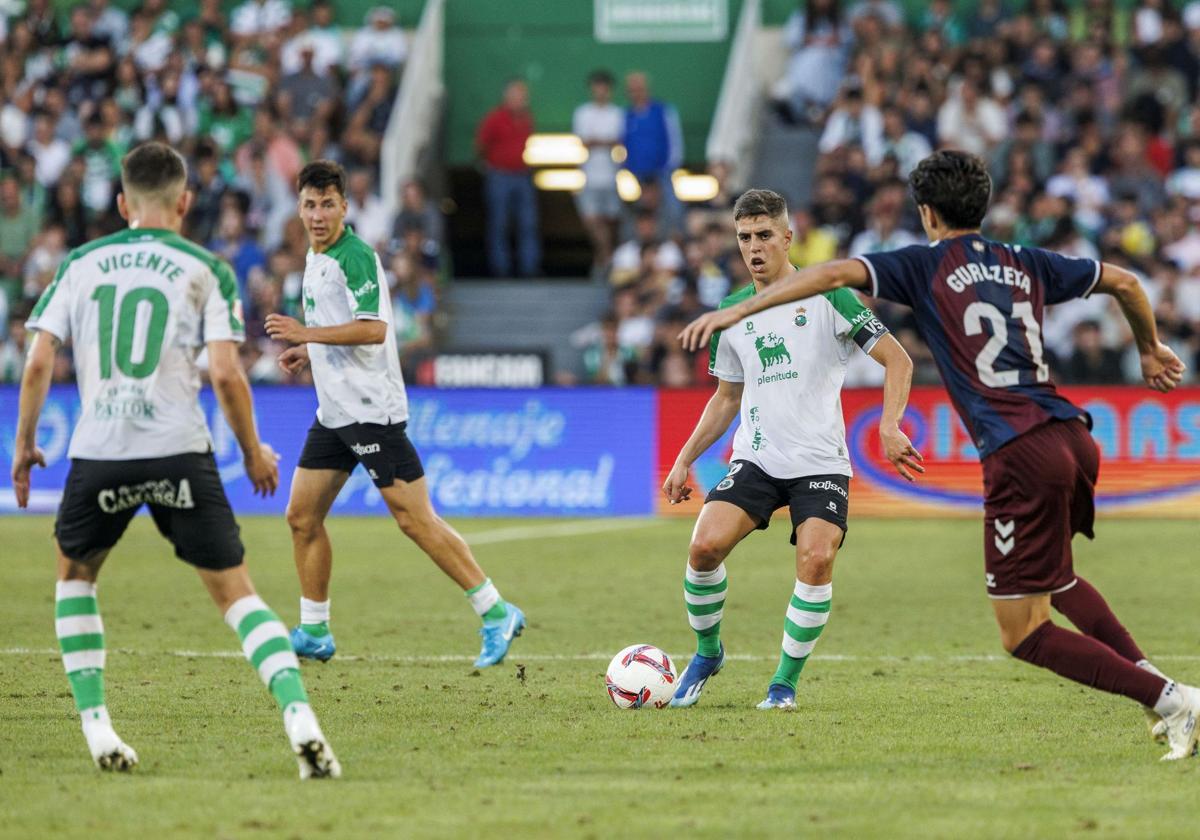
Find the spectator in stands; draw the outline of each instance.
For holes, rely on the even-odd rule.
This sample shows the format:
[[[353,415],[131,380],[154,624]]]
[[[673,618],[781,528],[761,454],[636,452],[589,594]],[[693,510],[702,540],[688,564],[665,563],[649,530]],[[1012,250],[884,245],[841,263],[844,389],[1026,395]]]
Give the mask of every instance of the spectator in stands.
[[[360,168],[351,171],[347,180],[347,194],[348,208],[345,221],[353,226],[355,233],[375,250],[382,250],[389,240],[392,218],[380,197],[372,192],[372,173],[368,170]]]
[[[1003,140],[1007,132],[1007,123],[1003,109],[995,100],[981,92],[978,81],[963,77],[937,113],[937,133],[940,146],[967,151],[986,158],[990,150]]]
[[[476,149],[483,162],[486,221],[487,258],[491,275],[498,277],[509,277],[515,274],[525,277],[535,276],[540,270],[541,248],[539,239],[537,198],[523,154],[526,143],[533,130],[534,121],[529,105],[528,87],[523,80],[513,79],[506,84],[501,103],[487,114],[480,123],[476,138]],[[516,223],[517,259],[514,267],[509,239],[510,227]]]
[[[68,247],[73,248],[83,245],[87,239],[88,225],[86,209],[83,205],[78,182],[75,178],[64,175],[59,180],[48,202],[46,217],[48,223],[61,225],[65,232]]]
[[[27,316],[24,312],[14,312],[3,318],[7,328],[5,336],[0,343],[0,383],[15,384],[20,382],[27,352],[25,323]],[[7,312],[5,298],[0,294],[0,310]]]
[[[33,135],[24,147],[36,160],[36,178],[39,184],[48,189],[58,181],[70,160],[71,154],[70,144],[55,135],[56,123],[54,116],[44,110],[35,114],[33,122]]]
[[[591,73],[588,80],[592,100],[576,108],[572,122],[572,130],[588,149],[588,158],[583,167],[586,180],[584,187],[576,195],[576,206],[592,244],[593,254],[593,274],[607,270],[612,257],[616,227],[622,207],[616,184],[617,165],[613,159],[613,151],[622,141],[624,133],[624,112],[612,102],[614,79],[607,70],[599,70]]]
[[[784,42],[790,54],[785,75],[772,90],[777,112],[788,122],[818,122],[833,100],[846,74],[853,38],[851,30],[842,20],[839,0],[802,0],[784,26]],[[860,3],[860,7],[877,5],[888,9],[887,16],[891,17],[890,3]],[[876,9],[865,9],[864,14],[876,14]]]
[[[310,9],[312,25],[286,42],[281,53],[281,68],[285,74],[298,72],[302,66],[301,52],[307,48],[313,51],[312,68],[319,76],[327,76],[341,68],[344,62],[344,47],[340,30],[334,23],[334,7],[328,0],[315,0]]]
[[[368,87],[360,100],[353,100],[351,116],[340,143],[346,156],[351,162],[373,167],[379,162],[379,155],[384,135],[387,129],[396,97],[397,86],[392,66],[385,62],[377,61],[371,65]]]
[[[902,108],[893,105],[885,108],[883,112],[883,134],[880,144],[881,159],[886,156],[894,157],[897,163],[897,175],[905,180],[918,163],[934,151],[931,145],[924,135],[909,128]],[[875,166],[881,161],[871,161]]]
[[[638,211],[636,218],[634,236],[617,248],[613,255],[610,281],[616,286],[622,286],[634,281],[640,275],[647,247],[653,247],[654,265],[657,270],[674,273],[681,271],[684,266],[684,255],[673,240],[660,238],[658,218],[652,209],[643,209]]]
[[[858,256],[869,253],[894,250],[924,241],[921,237],[901,227],[902,212],[907,192],[905,184],[899,180],[877,188],[868,208],[866,229],[854,237],[849,246],[849,256]]]
[[[299,46],[299,66],[296,71],[283,76],[275,93],[277,109],[284,119],[294,119],[306,122],[327,122],[332,114],[339,91],[337,85],[326,71],[318,71],[314,64],[316,45],[313,40],[304,40]]]
[[[251,145],[249,149],[249,166],[247,170],[239,173],[234,183],[235,188],[247,198],[246,225],[252,229],[258,231],[261,244],[268,250],[274,250],[282,242],[284,227],[288,220],[295,217],[296,199],[294,185],[286,181],[267,164],[265,151],[259,146]]]
[[[423,233],[418,229],[411,229],[405,237],[406,246],[392,257],[389,264],[392,299],[393,321],[401,362],[406,374],[410,374],[420,355],[432,348],[434,332],[433,318],[437,304],[433,275],[436,262],[432,263],[423,251]]]
[[[408,181],[401,189],[400,210],[394,221],[389,249],[394,252],[401,248],[408,231],[418,229],[423,233],[425,250],[436,256],[440,255],[445,236],[445,219],[439,208],[428,197],[422,183],[415,181]]]
[[[114,51],[119,55],[124,53],[127,47],[127,39],[129,28],[129,16],[125,11],[110,4],[109,0],[90,0],[87,4],[92,15],[92,31],[95,36],[107,39]]]
[[[608,312],[601,318],[595,339],[583,351],[583,362],[585,373],[585,380],[588,384],[621,386],[629,384],[636,378],[637,352],[633,348],[621,345],[619,338],[619,320],[615,312]]]
[[[21,297],[22,267],[32,244],[36,238],[40,227],[38,214],[23,202],[18,181],[14,175],[0,176],[0,291],[7,299],[10,305],[17,303]]]
[[[883,159],[883,119],[880,111],[874,104],[864,101],[864,93],[861,83],[852,77],[843,88],[839,101],[828,118],[818,143],[818,151],[827,155],[854,145],[863,149],[870,164],[875,166]]]
[[[793,210],[792,221],[792,229],[793,237],[788,256],[791,264],[799,268],[803,268],[829,261],[837,255],[838,245],[837,238],[823,228],[816,225],[811,209],[804,206],[798,206]]]
[[[405,34],[396,24],[394,11],[388,6],[376,6],[367,13],[364,27],[356,33],[351,43],[348,63],[352,76],[348,92],[352,99],[368,86],[371,66],[382,63],[393,71],[400,71],[407,59],[408,48]]]
[[[70,10],[70,33],[62,49],[62,60],[65,65],[68,98],[72,105],[87,113],[98,99],[106,93],[109,80],[115,66],[115,52],[109,36],[94,32],[94,11],[85,4]]]
[[[230,21],[230,28],[235,48],[241,48],[252,45],[257,40],[266,39],[279,33],[290,23],[292,17],[291,4],[285,0],[247,0],[233,10]]]
[[[239,196],[234,193],[229,193],[224,198],[216,236],[206,247],[230,263],[237,278],[240,298],[246,299],[246,287],[252,269],[265,267],[267,262],[266,255],[252,234],[245,228],[244,215]]]
[[[673,230],[678,221],[679,206],[671,181],[671,174],[682,165],[684,152],[682,131],[677,110],[674,106],[652,97],[647,76],[641,72],[632,72],[626,76],[626,91],[629,103],[625,111],[623,142],[627,155],[623,166],[641,182],[644,193],[648,183],[655,184],[659,192],[661,221]]]
[[[1067,381],[1078,384],[1111,384],[1124,382],[1120,352],[1103,345],[1100,323],[1094,320],[1086,320],[1079,323],[1074,329],[1072,354],[1066,361],[1062,374]]]

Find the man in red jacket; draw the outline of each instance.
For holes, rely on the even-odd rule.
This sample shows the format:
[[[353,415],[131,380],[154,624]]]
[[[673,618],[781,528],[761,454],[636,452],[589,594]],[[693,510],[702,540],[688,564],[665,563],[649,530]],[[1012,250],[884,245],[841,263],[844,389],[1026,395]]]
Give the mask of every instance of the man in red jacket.
[[[506,84],[501,103],[484,117],[477,132],[476,147],[485,167],[486,239],[487,256],[491,274],[500,278],[514,275],[509,230],[511,222],[516,221],[517,253],[516,275],[526,277],[538,274],[541,260],[536,195],[523,156],[525,144],[533,129],[533,118],[529,108],[528,87],[523,80],[513,79]]]

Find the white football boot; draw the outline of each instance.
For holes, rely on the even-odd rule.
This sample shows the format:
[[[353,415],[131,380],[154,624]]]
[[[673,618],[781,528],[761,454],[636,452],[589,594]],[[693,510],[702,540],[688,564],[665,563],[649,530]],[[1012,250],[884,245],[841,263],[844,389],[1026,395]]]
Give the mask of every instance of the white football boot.
[[[106,710],[98,713],[93,710],[88,710],[82,724],[83,732],[94,762],[99,769],[106,771],[128,772],[138,765],[138,757],[135,751],[121,740],[113,728]]]
[[[1152,741],[1165,745],[1167,741],[1167,730],[1166,725],[1161,716],[1150,707],[1142,706]],[[1170,679],[1148,660],[1144,659],[1135,663],[1138,667],[1150,672],[1164,679]]]
[[[1175,712],[1162,718],[1166,731],[1167,741],[1170,747],[1169,751],[1161,760],[1170,761],[1184,759],[1192,756],[1196,749],[1197,739],[1200,734],[1197,724],[1200,717],[1200,689],[1175,683],[1176,690],[1180,692],[1182,702],[1180,708]]]
[[[295,703],[290,706],[285,714],[285,728],[298,762],[300,780],[306,780],[312,778],[340,778],[341,774],[340,764],[320,728],[315,715],[307,703]]]

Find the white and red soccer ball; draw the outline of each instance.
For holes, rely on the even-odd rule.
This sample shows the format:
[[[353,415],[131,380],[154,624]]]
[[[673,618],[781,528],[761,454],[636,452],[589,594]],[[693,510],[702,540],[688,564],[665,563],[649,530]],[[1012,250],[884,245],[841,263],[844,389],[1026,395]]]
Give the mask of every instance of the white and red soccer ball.
[[[606,686],[609,697],[619,709],[636,709],[645,707],[662,708],[667,706],[676,689],[677,677],[676,669],[667,654],[654,646],[645,644],[635,644],[623,649],[613,658],[606,672]]]

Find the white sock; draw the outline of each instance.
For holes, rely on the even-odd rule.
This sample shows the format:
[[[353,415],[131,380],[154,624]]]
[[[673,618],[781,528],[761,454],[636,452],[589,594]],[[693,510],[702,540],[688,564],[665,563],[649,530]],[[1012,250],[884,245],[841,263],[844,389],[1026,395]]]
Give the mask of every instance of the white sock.
[[[685,571],[685,577],[688,582],[698,585],[715,585],[720,583],[727,578],[726,571],[723,562],[714,569],[709,571],[699,571],[694,569],[688,564]]]
[[[467,591],[466,595],[477,615],[481,617],[495,606],[501,599],[500,593],[489,577],[482,584]]]
[[[330,621],[330,600],[320,601],[310,600],[302,597],[300,600],[300,624],[316,624]]]
[[[1158,700],[1153,707],[1155,712],[1165,719],[1180,710],[1183,706],[1184,700],[1178,685],[1172,680],[1168,680]]]
[[[1136,666],[1164,679],[1170,679],[1147,659],[1143,659],[1136,662]]]

